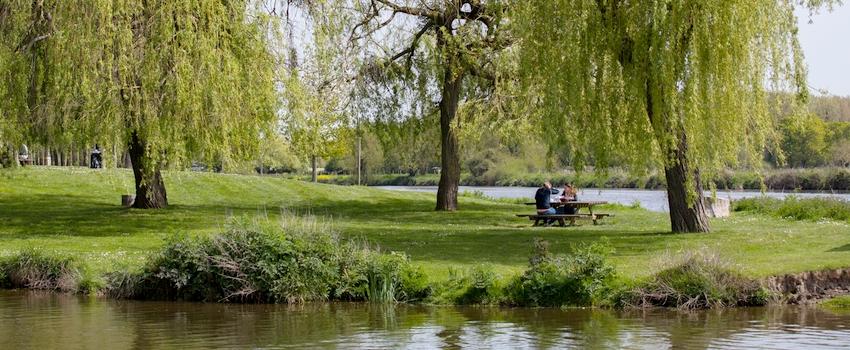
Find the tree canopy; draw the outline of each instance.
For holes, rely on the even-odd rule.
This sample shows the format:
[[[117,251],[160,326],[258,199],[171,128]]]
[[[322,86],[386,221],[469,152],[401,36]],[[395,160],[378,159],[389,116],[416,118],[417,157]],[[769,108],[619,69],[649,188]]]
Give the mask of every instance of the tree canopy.
[[[59,144],[68,139],[110,146],[129,147],[136,177],[137,207],[161,207],[168,204],[159,169],[195,158],[223,164],[254,154],[259,136],[276,117],[277,97],[274,87],[273,63],[268,47],[267,18],[251,1],[164,1],[2,0],[0,4],[0,71],[5,79],[2,113],[4,134],[14,133],[47,144]]]
[[[707,221],[702,218],[702,192],[700,171],[710,172],[723,166],[736,166],[741,150],[755,155],[776,144],[775,129],[766,100],[768,90],[791,91],[806,99],[805,68],[796,35],[795,0],[725,0],[721,1],[679,0],[628,1],[616,0],[552,0],[520,2],[514,20],[515,35],[521,39],[520,68],[528,96],[539,116],[539,122],[551,128],[548,137],[553,144],[572,144],[578,163],[592,156],[596,166],[604,168],[615,155],[623,158],[632,169],[665,168],[673,231],[708,231]],[[798,1],[813,9],[830,1]]]

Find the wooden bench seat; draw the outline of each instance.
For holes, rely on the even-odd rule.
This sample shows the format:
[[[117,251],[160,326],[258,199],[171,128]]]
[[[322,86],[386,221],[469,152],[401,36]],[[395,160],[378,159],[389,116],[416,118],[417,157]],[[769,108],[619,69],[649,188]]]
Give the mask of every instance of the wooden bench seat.
[[[575,225],[576,220],[583,219],[592,220],[594,225],[598,224],[598,221],[606,217],[613,216],[610,214],[596,213],[594,214],[551,214],[547,215],[535,214],[517,214],[516,217],[527,217],[531,220],[535,220],[533,226],[539,226],[541,221],[544,221],[548,219],[556,219],[560,226],[566,226],[566,220],[570,220],[570,225]]]

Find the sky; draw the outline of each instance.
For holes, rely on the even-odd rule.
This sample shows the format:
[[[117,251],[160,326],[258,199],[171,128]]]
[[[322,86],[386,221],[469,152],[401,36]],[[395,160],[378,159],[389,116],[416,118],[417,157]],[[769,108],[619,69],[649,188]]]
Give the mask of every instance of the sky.
[[[833,95],[850,96],[850,1],[844,1],[844,5],[834,8],[832,12],[822,10],[810,17],[807,10],[801,10],[797,11],[799,22],[799,39],[803,49],[808,67],[808,81],[813,94],[818,94],[816,90],[824,90]]]

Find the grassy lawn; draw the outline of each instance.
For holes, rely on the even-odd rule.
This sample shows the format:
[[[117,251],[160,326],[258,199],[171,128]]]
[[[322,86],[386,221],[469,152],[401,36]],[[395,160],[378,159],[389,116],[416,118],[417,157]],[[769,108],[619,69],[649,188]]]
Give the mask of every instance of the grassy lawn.
[[[284,211],[298,214],[311,213],[324,220],[343,236],[365,241],[386,250],[404,251],[436,277],[447,275],[448,270],[487,262],[505,274],[520,271],[526,265],[533,238],[541,237],[549,241],[552,252],[567,252],[573,244],[606,238],[616,250],[613,260],[623,275],[637,277],[652,273],[664,257],[684,250],[699,249],[714,251],[740,265],[746,275],[761,276],[826,268],[850,266],[850,229],[847,222],[823,221],[792,221],[757,215],[734,213],[732,218],[712,221],[714,232],[707,234],[670,234],[667,214],[615,206],[598,210],[615,214],[602,225],[561,228],[532,228],[528,220],[515,217],[515,213],[532,212],[530,207],[466,197],[460,199],[461,212],[433,212],[434,196],[430,194],[316,184],[270,177],[181,172],[166,172],[166,184],[171,208],[153,211],[120,208],[120,194],[133,193],[132,173],[127,170],[94,170],[78,168],[32,168],[0,171],[0,255],[7,255],[29,246],[81,255],[99,270],[108,270],[119,264],[139,264],[144,256],[161,245],[164,237],[177,233],[206,234],[220,230],[228,214],[264,217],[274,221]]]

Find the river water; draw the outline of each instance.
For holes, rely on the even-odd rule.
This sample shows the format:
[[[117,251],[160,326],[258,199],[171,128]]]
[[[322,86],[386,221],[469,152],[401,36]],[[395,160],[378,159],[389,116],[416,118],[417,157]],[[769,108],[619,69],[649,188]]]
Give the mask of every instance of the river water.
[[[615,189],[603,189],[589,188],[579,190],[578,196],[580,200],[599,201],[605,201],[627,205],[638,203],[644,208],[654,211],[667,212],[668,206],[666,192],[661,190]],[[767,192],[763,193],[758,191],[718,191],[716,195],[720,198],[727,198],[733,200],[765,196],[779,199],[792,195],[802,198],[829,197],[839,198],[845,200],[850,200],[850,193],[804,192]],[[492,198],[527,198],[532,201],[537,187],[490,187],[460,186],[459,191],[464,192],[478,191]],[[436,193],[437,186],[378,186],[378,188],[393,190],[428,192]],[[707,197],[712,194],[707,192]]]
[[[119,301],[39,292],[0,291],[0,349],[147,349],[232,348],[425,349],[560,349],[565,348],[686,349],[845,349],[850,347],[850,314],[837,314],[809,307],[746,308],[689,312],[671,310],[617,311],[594,309],[557,309],[393,306],[358,303],[309,304],[296,306],[276,305],[240,305],[162,302]]]

